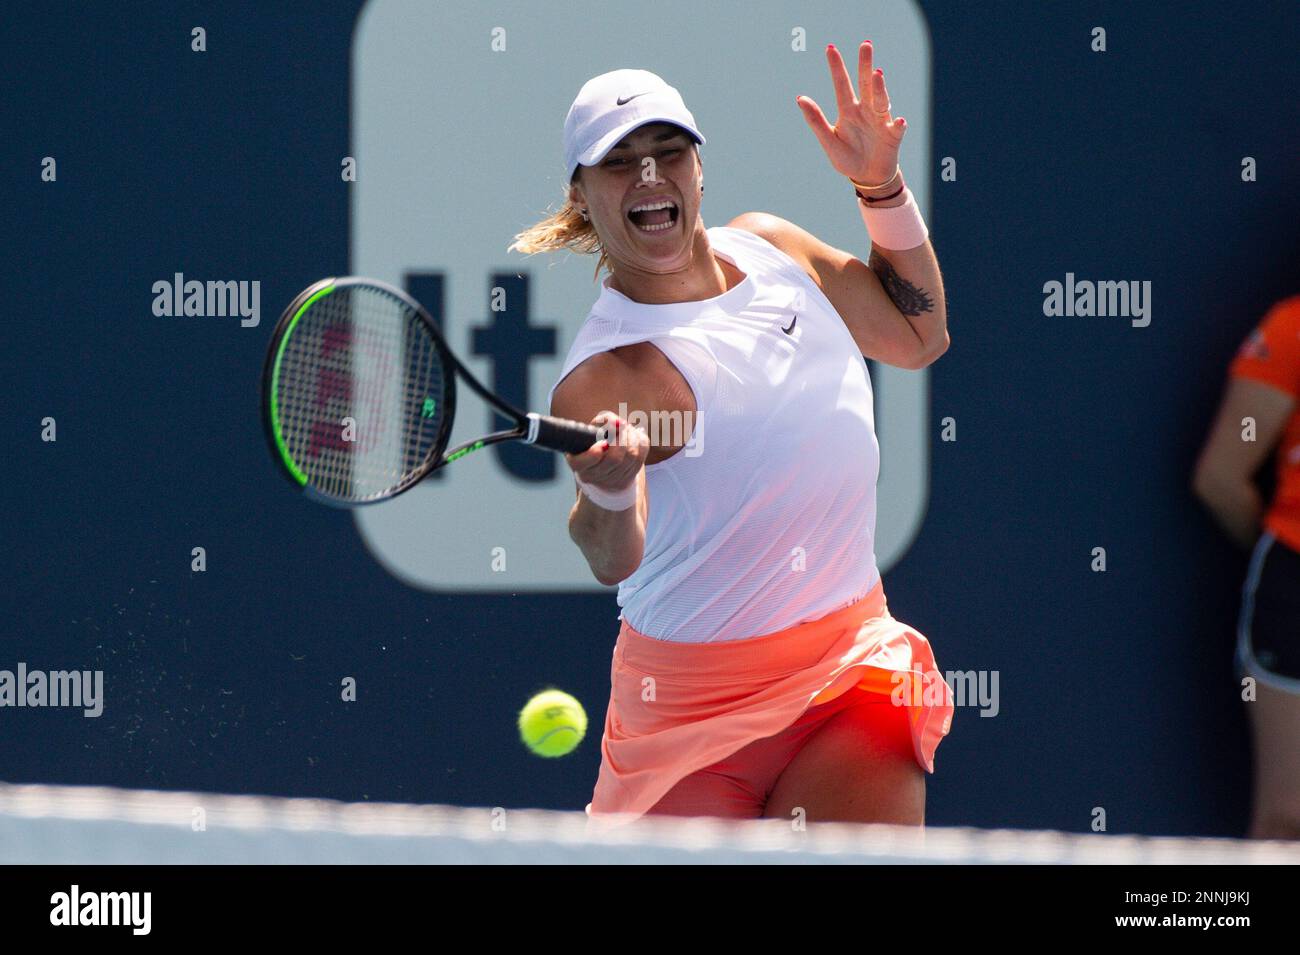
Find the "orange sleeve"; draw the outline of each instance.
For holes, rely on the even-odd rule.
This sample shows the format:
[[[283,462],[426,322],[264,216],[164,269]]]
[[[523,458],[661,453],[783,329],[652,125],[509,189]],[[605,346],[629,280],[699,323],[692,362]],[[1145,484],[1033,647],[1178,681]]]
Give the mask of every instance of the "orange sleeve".
[[[1270,385],[1294,396],[1300,397],[1300,295],[1275,304],[1240,347],[1229,368],[1230,377],[1244,378]]]

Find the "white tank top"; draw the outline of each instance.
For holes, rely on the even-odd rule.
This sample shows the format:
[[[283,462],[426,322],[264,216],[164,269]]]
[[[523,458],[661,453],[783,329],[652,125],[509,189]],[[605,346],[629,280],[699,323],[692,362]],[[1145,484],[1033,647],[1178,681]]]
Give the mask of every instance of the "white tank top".
[[[569,351],[555,386],[587,357],[646,340],[666,354],[692,388],[698,407],[689,443],[668,459],[646,467],[649,508],[644,556],[637,570],[618,585],[619,617],[643,634],[665,640],[698,643],[760,636],[826,615],[863,597],[879,580],[874,544],[879,449],[874,427],[873,395],[866,363],[838,313],[798,262],[759,236],[728,226],[706,230],[712,250],[747,275],[736,287],[708,300],[661,304],[636,303],[605,284]],[[651,422],[632,421],[650,431]]]

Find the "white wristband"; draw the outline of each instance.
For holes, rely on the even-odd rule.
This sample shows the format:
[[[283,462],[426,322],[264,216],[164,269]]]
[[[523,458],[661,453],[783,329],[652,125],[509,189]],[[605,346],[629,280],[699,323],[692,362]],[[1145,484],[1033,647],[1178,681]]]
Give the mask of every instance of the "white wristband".
[[[902,205],[889,208],[877,208],[868,204],[859,197],[858,204],[872,244],[883,249],[902,251],[922,246],[928,238],[928,230],[910,190],[905,188],[906,202]]]
[[[628,488],[617,492],[611,492],[595,487],[584,482],[575,475],[575,480],[582,493],[595,504],[603,509],[613,511],[622,511],[634,506],[637,502],[638,482],[634,480]]]

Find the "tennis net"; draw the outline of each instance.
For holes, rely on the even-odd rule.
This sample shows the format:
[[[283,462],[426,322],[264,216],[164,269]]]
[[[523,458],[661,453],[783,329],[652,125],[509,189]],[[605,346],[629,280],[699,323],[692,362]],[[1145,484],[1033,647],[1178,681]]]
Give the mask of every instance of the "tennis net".
[[[800,828],[784,820],[743,821],[650,817],[594,832],[582,812],[369,803],[85,787],[0,784],[0,864],[337,864],[341,863],[632,864],[858,864],[862,863],[1207,864],[1300,863],[1300,845],[1213,838],[1186,838],[960,828],[925,828],[821,823]]]

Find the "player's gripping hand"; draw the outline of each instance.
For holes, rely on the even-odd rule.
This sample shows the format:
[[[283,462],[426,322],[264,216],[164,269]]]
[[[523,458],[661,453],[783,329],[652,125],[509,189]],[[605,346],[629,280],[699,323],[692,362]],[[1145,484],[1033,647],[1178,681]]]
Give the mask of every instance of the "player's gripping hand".
[[[645,464],[649,453],[650,442],[645,430],[629,424],[611,411],[601,411],[589,423],[602,430],[602,439],[582,454],[564,454],[565,459],[578,479],[601,490],[613,493],[623,491],[634,485],[638,474]]]

